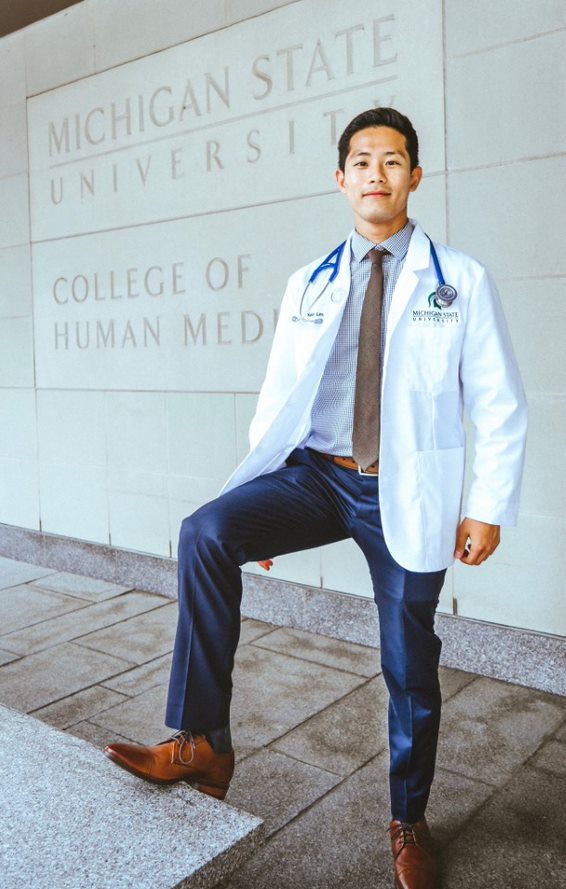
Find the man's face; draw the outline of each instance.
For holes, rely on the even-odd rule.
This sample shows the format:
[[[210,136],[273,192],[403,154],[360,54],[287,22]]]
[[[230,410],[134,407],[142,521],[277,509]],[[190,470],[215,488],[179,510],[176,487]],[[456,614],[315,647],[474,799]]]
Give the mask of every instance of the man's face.
[[[344,172],[336,170],[336,180],[340,189],[344,194],[354,214],[356,228],[362,235],[382,237],[395,232],[406,223],[408,195],[418,187],[422,174],[420,166],[410,171],[410,161],[403,135],[396,130],[385,126],[366,128],[355,133],[351,139]]]

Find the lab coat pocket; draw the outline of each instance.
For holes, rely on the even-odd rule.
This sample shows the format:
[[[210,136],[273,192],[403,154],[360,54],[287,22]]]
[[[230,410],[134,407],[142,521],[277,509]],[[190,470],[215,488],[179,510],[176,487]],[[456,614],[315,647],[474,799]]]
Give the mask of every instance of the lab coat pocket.
[[[461,416],[461,397],[459,391],[455,390],[426,391],[414,389],[409,389],[407,393],[409,412],[413,427],[413,438],[415,449],[421,452],[434,451],[438,449],[447,450],[454,448],[458,448],[464,444],[464,432]]]
[[[454,548],[455,534],[460,516],[464,467],[464,446],[423,451],[418,451],[418,469],[423,531],[427,552],[449,552]]]
[[[411,357],[404,365],[403,371],[410,388],[423,391],[439,388],[454,388],[458,386],[458,377],[462,340],[461,329],[409,328],[407,335],[407,350]]]

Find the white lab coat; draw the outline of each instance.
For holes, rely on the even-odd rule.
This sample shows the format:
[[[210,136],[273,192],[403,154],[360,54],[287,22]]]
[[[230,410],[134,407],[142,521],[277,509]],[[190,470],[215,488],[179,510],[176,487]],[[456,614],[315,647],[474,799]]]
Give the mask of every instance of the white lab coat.
[[[428,300],[437,285],[429,242],[421,227],[416,222],[405,261],[395,288],[388,319],[382,385],[379,491],[383,532],[390,552],[399,564],[412,571],[437,571],[452,563],[456,530],[461,514],[465,451],[464,408],[474,429],[474,454],[472,479],[463,515],[488,523],[506,525],[516,523],[526,428],[526,402],[497,291],[482,264],[460,252],[435,243],[445,282],[454,286],[459,294],[450,308],[435,309]],[[285,292],[265,377],[250,430],[250,451],[222,488],[221,494],[259,475],[279,469],[294,448],[304,445],[309,435],[312,405],[342,317],[350,287],[350,234],[336,278],[314,308],[324,313],[323,323],[294,322],[306,281],[323,257],[292,274]],[[310,288],[302,310],[306,313],[330,275],[325,270]]]

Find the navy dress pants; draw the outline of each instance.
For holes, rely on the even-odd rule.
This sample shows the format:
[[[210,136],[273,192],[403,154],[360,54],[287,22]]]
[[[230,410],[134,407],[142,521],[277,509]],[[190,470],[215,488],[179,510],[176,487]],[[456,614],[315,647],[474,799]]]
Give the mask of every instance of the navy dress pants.
[[[294,449],[282,468],[247,482],[203,506],[182,522],[178,556],[179,586],[179,611],[165,722],[174,729],[211,730],[229,725],[234,657],[240,634],[241,565],[353,537],[368,561],[379,616],[382,673],[389,693],[390,786],[393,818],[414,823],[423,817],[434,773],[441,704],[438,675],[441,642],[434,632],[434,615],[446,571],[423,573],[409,572],[394,561],[385,543],[380,520],[378,476],[365,476],[337,466],[309,449]]]

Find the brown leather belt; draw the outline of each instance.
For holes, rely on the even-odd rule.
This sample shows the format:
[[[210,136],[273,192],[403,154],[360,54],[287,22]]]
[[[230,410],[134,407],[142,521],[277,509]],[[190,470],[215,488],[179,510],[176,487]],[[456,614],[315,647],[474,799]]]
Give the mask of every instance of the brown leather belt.
[[[378,461],[376,461],[369,466],[363,471],[352,457],[346,456],[338,456],[316,451],[317,454],[327,460],[341,467],[356,471],[361,475],[378,475]]]

